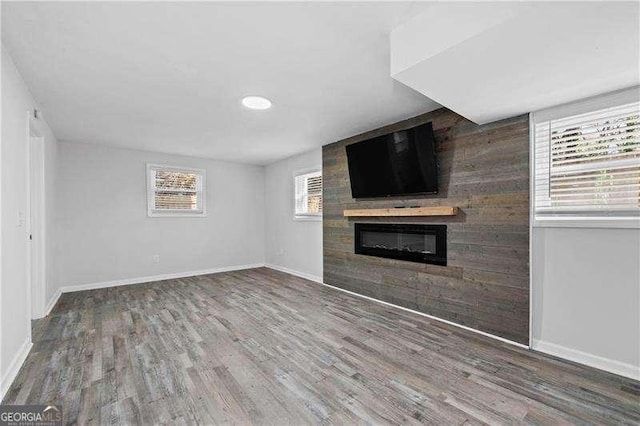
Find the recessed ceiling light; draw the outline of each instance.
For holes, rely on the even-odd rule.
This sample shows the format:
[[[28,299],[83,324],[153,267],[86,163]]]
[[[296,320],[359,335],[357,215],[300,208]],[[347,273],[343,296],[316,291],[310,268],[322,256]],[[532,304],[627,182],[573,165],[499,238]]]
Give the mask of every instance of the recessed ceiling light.
[[[244,106],[251,109],[260,110],[264,110],[268,109],[273,105],[269,99],[259,96],[245,96],[241,101]]]

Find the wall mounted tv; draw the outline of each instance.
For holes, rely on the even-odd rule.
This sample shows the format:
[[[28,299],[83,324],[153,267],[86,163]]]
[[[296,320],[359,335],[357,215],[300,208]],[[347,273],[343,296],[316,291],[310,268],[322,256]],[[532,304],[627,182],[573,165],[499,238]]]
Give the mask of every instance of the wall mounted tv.
[[[353,198],[370,198],[416,194],[437,193],[438,188],[437,179],[437,171],[432,124],[428,123],[409,129],[392,133],[346,146],[352,194]]]

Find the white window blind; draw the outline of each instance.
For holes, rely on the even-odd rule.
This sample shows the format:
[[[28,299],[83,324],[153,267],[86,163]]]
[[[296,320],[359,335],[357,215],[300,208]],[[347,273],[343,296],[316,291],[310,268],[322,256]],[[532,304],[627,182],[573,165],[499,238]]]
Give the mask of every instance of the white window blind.
[[[534,207],[536,216],[542,218],[546,215],[607,216],[637,216],[640,211],[640,103],[635,101],[618,105],[567,116],[534,121]]]
[[[204,170],[182,168],[170,166],[147,164],[148,210],[148,216],[204,216]]]
[[[310,173],[300,174],[295,176],[295,217],[320,217],[322,214],[322,175],[320,171],[316,171]]]

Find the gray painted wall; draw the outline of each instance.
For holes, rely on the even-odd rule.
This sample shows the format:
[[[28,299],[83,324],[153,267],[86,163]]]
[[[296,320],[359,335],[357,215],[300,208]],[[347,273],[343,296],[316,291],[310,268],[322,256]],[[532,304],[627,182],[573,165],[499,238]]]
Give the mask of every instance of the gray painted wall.
[[[264,167],[230,163],[204,159],[133,150],[113,148],[98,145],[61,142],[59,146],[59,164],[57,184],[57,199],[58,271],[57,282],[60,287],[235,266],[264,263]],[[206,217],[165,218],[147,217],[146,202],[146,162],[206,169]],[[160,263],[153,263],[152,255],[160,255]]]
[[[611,371],[640,379],[640,229],[544,228],[534,228],[532,235],[532,274],[533,318],[532,329],[533,347],[550,353]]]
[[[312,170],[320,170],[322,166],[322,149],[318,149],[274,163],[266,167],[265,183],[266,205],[266,229],[265,254],[267,263],[282,268],[304,274],[314,279],[322,280],[323,269],[322,248],[322,220],[294,220],[294,174],[299,171]]]
[[[8,377],[17,358],[26,347],[30,334],[30,313],[28,282],[28,196],[29,136],[27,113],[38,107],[7,51],[2,45],[2,65],[1,69],[2,87],[2,141],[0,153],[1,184],[0,199],[1,212],[0,281],[0,373],[2,393],[6,389]],[[46,159],[45,168],[46,191],[52,191],[53,169],[55,164],[56,138],[43,121],[38,129],[42,131]],[[48,195],[45,201],[45,222],[48,226],[53,220],[53,199]],[[53,265],[51,247],[48,246],[46,262],[48,266]],[[51,269],[47,269],[45,278],[48,286],[51,281]],[[18,213],[22,215],[22,223],[18,222]]]

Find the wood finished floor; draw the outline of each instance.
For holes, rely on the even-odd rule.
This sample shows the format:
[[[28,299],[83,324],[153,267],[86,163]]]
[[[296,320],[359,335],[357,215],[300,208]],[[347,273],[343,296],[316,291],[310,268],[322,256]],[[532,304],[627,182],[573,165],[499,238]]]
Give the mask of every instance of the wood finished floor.
[[[319,424],[395,423],[468,424],[563,424],[638,424],[640,420],[640,383],[508,345],[427,318],[352,296],[284,273],[264,268],[136,285],[63,294],[52,314],[41,324],[28,358],[4,400],[4,404],[61,403],[66,422],[81,424]]]

